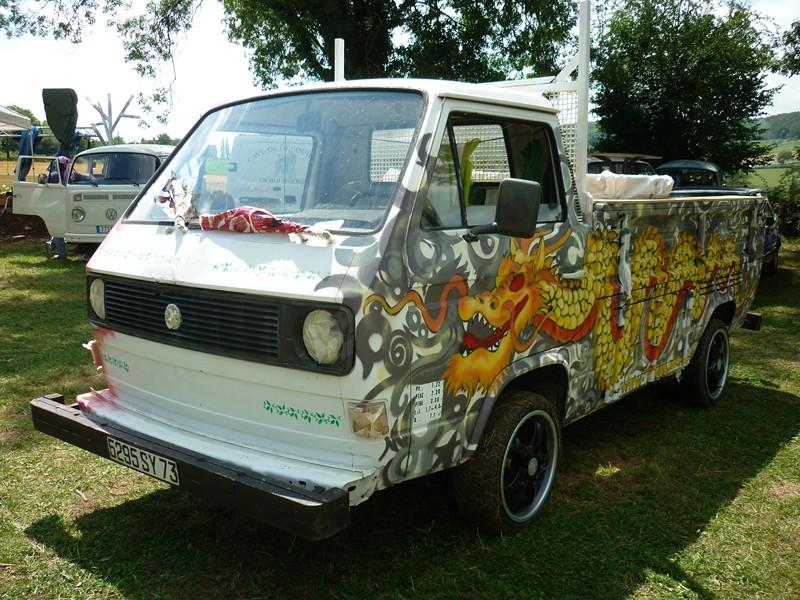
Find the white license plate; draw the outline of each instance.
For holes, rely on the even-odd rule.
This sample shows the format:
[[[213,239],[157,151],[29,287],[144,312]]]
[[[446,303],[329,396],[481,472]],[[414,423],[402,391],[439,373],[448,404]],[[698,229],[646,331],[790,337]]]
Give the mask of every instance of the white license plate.
[[[112,226],[108,225],[104,225],[102,226],[96,226],[96,233],[109,233],[111,230]]]
[[[180,485],[177,463],[172,460],[133,446],[115,438],[109,437],[107,439],[110,458],[119,463],[173,485]]]

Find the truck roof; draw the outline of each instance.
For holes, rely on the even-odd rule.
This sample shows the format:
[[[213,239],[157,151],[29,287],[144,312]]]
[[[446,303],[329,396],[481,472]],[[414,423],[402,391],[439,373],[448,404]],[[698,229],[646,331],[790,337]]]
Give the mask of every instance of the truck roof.
[[[538,110],[554,114],[558,112],[541,92],[533,90],[533,81],[530,86],[523,84],[524,80],[509,82],[473,83],[426,79],[388,79],[370,79],[309,84],[300,86],[283,88],[248,98],[243,100],[309,92],[344,90],[403,90],[416,91],[440,98],[450,98]],[[237,104],[238,100],[219,105],[215,108]]]

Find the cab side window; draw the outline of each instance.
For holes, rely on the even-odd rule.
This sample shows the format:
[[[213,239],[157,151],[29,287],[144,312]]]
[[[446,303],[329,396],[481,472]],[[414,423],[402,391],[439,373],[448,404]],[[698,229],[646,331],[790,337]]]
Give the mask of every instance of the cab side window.
[[[429,182],[421,224],[424,229],[441,229],[471,227],[493,222],[501,181],[510,177],[535,181],[542,184],[543,196],[539,214],[539,222],[562,221],[565,215],[563,198],[559,191],[556,155],[551,129],[545,125],[464,114],[452,114],[440,144],[440,150],[429,170]]]

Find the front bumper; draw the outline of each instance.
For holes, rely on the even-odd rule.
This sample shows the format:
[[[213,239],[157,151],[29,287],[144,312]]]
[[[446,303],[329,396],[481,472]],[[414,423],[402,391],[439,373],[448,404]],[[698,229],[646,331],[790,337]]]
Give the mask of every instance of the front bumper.
[[[63,237],[67,243],[72,243],[77,244],[81,243],[92,244],[100,244],[107,237],[108,233],[95,234],[97,233],[85,233],[65,232]]]
[[[152,453],[176,461],[181,477],[180,487],[256,519],[307,539],[316,540],[327,538],[349,526],[350,518],[348,492],[339,488],[311,490],[252,472],[155,439],[105,423],[96,423],[85,416],[76,405],[66,406],[62,395],[53,394],[31,400],[33,424],[37,430],[110,460],[107,439],[110,436]]]

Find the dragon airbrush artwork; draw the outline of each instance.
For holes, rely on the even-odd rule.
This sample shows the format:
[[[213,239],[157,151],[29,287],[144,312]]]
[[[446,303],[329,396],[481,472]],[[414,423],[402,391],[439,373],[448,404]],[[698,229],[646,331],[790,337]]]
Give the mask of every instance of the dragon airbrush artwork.
[[[746,224],[742,222],[723,223],[701,246],[694,231],[670,231],[666,237],[658,225],[647,224],[633,232],[609,212],[588,235],[570,228],[542,229],[530,239],[510,239],[506,248],[495,247],[459,257],[452,250],[460,245],[444,236],[436,252],[414,252],[418,245],[429,246],[432,240],[409,239],[407,256],[425,256],[425,264],[410,265],[410,273],[443,269],[433,277],[391,279],[391,260],[386,260],[377,278],[389,293],[367,295],[362,306],[365,317],[358,326],[380,332],[382,353],[358,353],[364,376],[387,375],[378,381],[371,395],[393,388],[393,411],[399,415],[396,428],[414,427],[414,391],[422,392],[427,381],[441,382],[441,399],[435,415],[448,425],[441,429],[439,453],[430,454],[431,438],[409,464],[424,470],[456,459],[468,446],[472,421],[453,431],[449,424],[458,415],[494,396],[520,370],[534,370],[548,364],[568,364],[572,384],[563,417],[568,422],[649,382],[675,373],[688,364],[690,343],[709,316],[709,300],[716,306],[728,297],[742,310],[758,282],[744,270],[741,258],[745,242],[732,233]],[[443,283],[420,285],[420,281],[432,279]],[[391,450],[399,450],[393,437]]]

